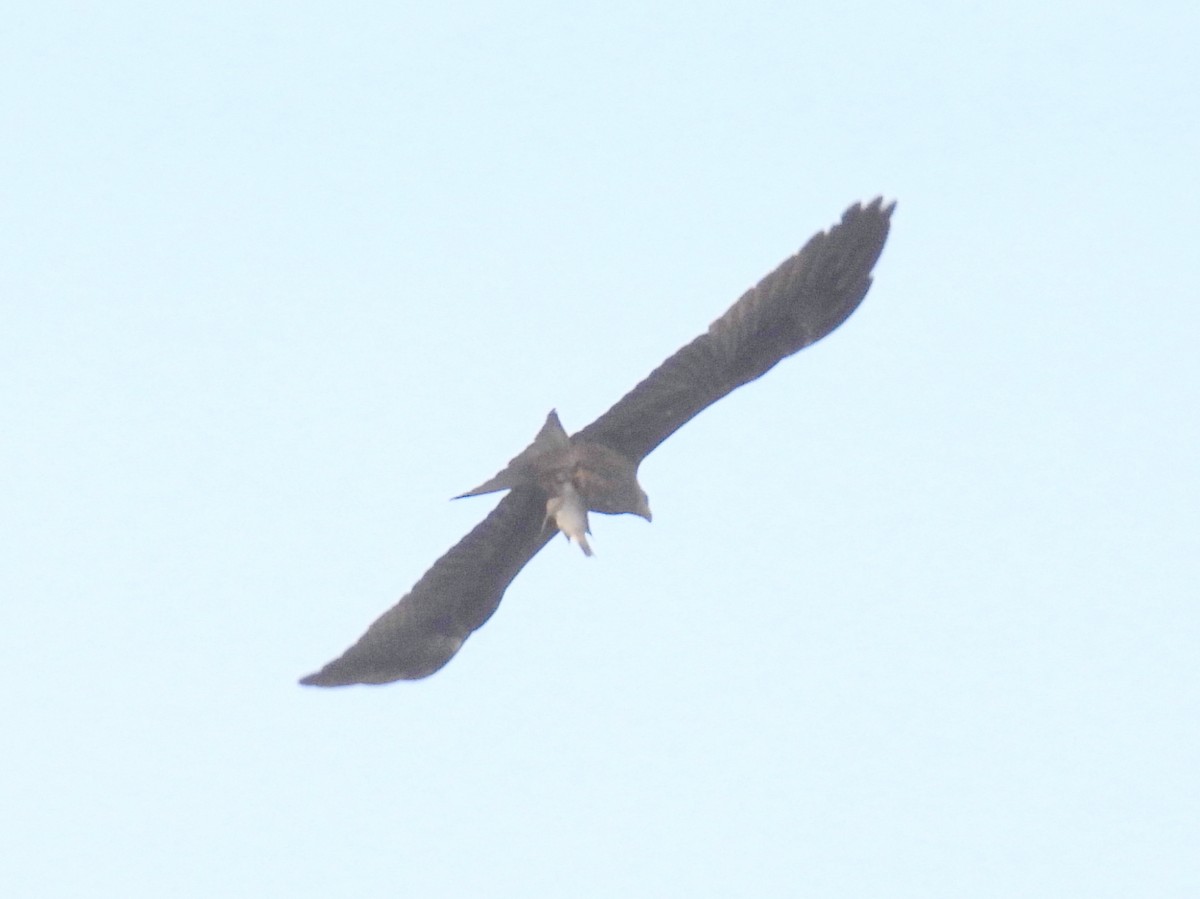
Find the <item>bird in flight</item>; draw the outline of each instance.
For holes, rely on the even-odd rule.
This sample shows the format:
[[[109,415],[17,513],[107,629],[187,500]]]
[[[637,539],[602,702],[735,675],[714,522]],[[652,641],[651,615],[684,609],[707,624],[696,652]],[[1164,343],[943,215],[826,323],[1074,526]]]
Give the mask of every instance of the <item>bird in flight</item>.
[[[299,683],[322,687],[381,683],[428,677],[453,658],[469,635],[489,620],[516,574],[560,531],[590,556],[588,513],[633,514],[651,520],[647,497],[637,480],[638,465],[659,444],[708,406],[834,330],[857,308],[871,286],[871,273],[886,241],[894,203],[885,206],[879,197],[867,205],[854,204],[832,228],[811,238],[804,247],[751,289],[701,335],[675,353],[592,424],[570,437],[553,410],[531,445],[511,460],[501,472],[463,497],[505,490],[509,492],[486,518],[433,565],[405,597],[376,620],[353,646]]]

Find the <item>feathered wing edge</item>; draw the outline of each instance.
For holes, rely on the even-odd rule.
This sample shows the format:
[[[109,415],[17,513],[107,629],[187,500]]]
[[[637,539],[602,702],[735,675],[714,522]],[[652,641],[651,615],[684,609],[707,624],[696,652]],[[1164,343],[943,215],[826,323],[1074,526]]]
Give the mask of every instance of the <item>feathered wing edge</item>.
[[[329,687],[356,684],[382,684],[397,680],[423,678],[437,671],[453,657],[469,635],[492,616],[509,584],[524,565],[550,540],[556,530],[544,527],[544,499],[534,488],[512,490],[480,524],[440,558],[399,602],[377,619],[356,643],[321,670],[302,679],[300,684]]]
[[[818,235],[745,294],[702,335],[675,353],[603,415],[572,438],[605,445],[638,462],[692,417],[736,388],[761,376],[778,362],[830,333],[856,309],[871,285],[871,271],[886,241],[893,204],[885,206],[879,197],[865,207],[858,203],[848,209],[836,226]]]

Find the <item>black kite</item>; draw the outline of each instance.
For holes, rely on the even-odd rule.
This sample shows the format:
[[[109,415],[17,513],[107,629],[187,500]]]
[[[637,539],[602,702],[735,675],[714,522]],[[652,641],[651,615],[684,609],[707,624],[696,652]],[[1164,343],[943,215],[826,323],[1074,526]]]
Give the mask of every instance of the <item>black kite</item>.
[[[560,530],[589,554],[587,513],[650,515],[647,497],[635,478],[639,464],[651,451],[695,415],[736,388],[763,375],[778,362],[829,334],[857,308],[871,285],[871,271],[885,244],[893,207],[877,199],[865,207],[856,203],[830,231],[818,234],[744,296],[700,336],[674,354],[597,420],[569,438],[553,411],[532,444],[495,477],[463,496],[510,490],[490,515],[434,564],[401,601],[385,613],[342,655],[300,683],[319,686],[374,684],[427,677],[446,664],[472,632],[488,621],[517,572]]]

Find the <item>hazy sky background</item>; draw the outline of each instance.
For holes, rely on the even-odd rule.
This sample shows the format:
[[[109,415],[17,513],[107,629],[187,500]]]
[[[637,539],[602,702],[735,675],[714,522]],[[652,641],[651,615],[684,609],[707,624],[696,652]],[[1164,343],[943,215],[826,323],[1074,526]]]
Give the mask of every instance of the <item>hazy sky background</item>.
[[[973,4],[310,3],[19,4],[0,31],[0,498],[0,668],[4,673],[0,894],[16,897],[726,897],[1175,897],[1200,895],[1200,375],[1196,275],[1200,189],[1200,8],[1191,3],[1006,2]],[[341,652],[495,503],[447,499],[485,479],[527,443],[554,406],[570,431],[584,426],[850,203],[880,194],[900,201],[871,295],[842,329],[689,423],[641,468],[656,519],[596,517],[593,560],[557,539],[518,578],[492,621],[433,679],[378,688],[303,689],[295,681]]]

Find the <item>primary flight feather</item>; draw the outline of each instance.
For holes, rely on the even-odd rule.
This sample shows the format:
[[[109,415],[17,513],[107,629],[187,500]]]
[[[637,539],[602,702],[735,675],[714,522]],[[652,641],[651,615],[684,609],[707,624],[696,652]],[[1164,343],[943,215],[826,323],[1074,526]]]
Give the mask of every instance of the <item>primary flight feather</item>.
[[[470,634],[493,615],[505,591],[522,567],[559,531],[591,556],[587,512],[635,514],[650,520],[649,502],[636,477],[639,464],[649,453],[691,418],[736,388],[761,376],[778,362],[829,334],[855,310],[871,286],[871,271],[885,244],[894,205],[877,199],[865,206],[854,204],[830,230],[818,234],[747,293],[701,335],[674,354],[594,422],[569,438],[553,410],[532,444],[491,479],[463,496],[509,490],[508,494],[487,517],[431,567],[406,596],[374,622],[354,646],[300,683],[318,686],[383,683],[429,676],[447,663]]]

